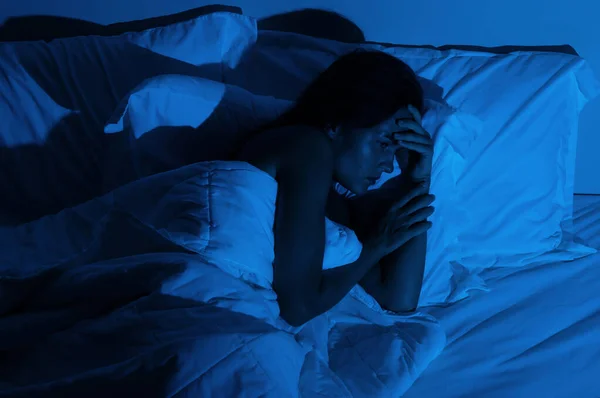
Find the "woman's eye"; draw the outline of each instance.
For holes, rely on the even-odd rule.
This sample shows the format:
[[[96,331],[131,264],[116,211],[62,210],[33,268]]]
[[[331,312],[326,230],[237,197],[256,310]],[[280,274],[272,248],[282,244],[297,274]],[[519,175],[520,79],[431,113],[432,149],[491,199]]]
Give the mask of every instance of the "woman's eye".
[[[387,149],[389,147],[389,143],[383,142],[381,140],[380,145],[383,149]]]

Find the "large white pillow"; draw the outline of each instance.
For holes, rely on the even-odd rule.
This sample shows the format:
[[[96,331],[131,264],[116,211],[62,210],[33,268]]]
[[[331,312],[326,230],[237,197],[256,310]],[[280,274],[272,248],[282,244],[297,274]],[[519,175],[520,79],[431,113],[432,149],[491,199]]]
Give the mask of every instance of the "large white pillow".
[[[493,266],[521,266],[536,261],[573,259],[590,254],[593,250],[576,242],[572,226],[572,202],[578,117],[583,105],[600,92],[600,86],[587,63],[579,57],[556,53],[519,52],[506,55],[454,50],[440,51],[420,48],[386,47],[375,45],[364,45],[363,47],[379,49],[402,59],[422,77],[430,80],[443,89],[441,96],[448,104],[482,121],[482,126],[475,142],[466,153],[467,165],[452,193],[460,199],[457,212],[468,216],[454,227],[461,229],[453,248],[458,259],[454,265],[467,267],[475,272]],[[228,83],[244,87],[255,93],[283,98],[295,98],[306,84],[334,61],[336,57],[358,46],[288,33],[261,31],[257,43],[238,68],[226,72],[224,77]]]
[[[256,40],[255,20],[235,14],[219,13],[164,27],[112,37],[89,36],[42,42],[0,43],[0,184],[0,223],[18,223],[56,212],[101,194],[102,152],[107,142],[102,128],[121,99],[139,84],[150,77],[171,73],[202,76],[210,65],[219,70],[235,66],[245,50]]]
[[[133,43],[157,53],[198,66],[209,64],[223,64],[233,68],[238,64],[245,51],[256,41],[257,33],[256,19],[238,14],[225,12],[216,12],[182,22],[139,32],[124,33],[121,37]]]
[[[267,96],[255,95],[241,88],[204,79],[174,75],[166,75],[147,80],[125,98],[105,127],[105,132],[109,134],[126,134],[129,138],[129,152],[107,159],[105,175],[107,179],[106,184],[119,185],[125,181],[115,182],[127,176],[129,180],[140,178],[161,171],[174,169],[196,162],[193,153],[201,150],[201,141],[209,141],[216,151],[225,143],[236,145],[247,133],[274,119],[290,107],[293,102]],[[434,139],[435,149],[432,185],[431,191],[437,195],[436,210],[432,220],[436,226],[429,231],[429,245],[422,297],[422,303],[443,303],[452,290],[457,296],[472,288],[481,288],[479,281],[474,281],[469,272],[462,270],[459,277],[453,277],[452,263],[459,259],[455,253],[449,258],[449,245],[456,241],[456,227],[464,217],[454,194],[457,180],[462,173],[465,163],[461,153],[466,153],[476,134],[479,122],[471,117],[445,105],[427,99],[423,123]],[[382,177],[374,187],[399,174],[400,170],[397,166],[393,172]],[[144,140],[145,136],[151,136],[157,130],[162,138]],[[188,135],[178,134],[179,129],[192,127]],[[173,141],[167,139],[172,134],[178,138]],[[169,126],[178,127],[172,130],[163,130]],[[132,167],[134,171],[124,172],[128,167]],[[452,277],[458,278],[453,286]],[[338,186],[338,191],[343,192],[343,188]],[[202,137],[215,137],[207,140]]]
[[[455,51],[427,53],[434,50],[421,50],[420,54],[406,55],[405,59],[420,75],[431,79],[445,89],[444,99],[450,104],[477,117],[483,124],[479,135],[467,154],[467,165],[456,187],[459,201],[466,217],[460,225],[461,229],[455,247],[460,256],[458,263],[476,273],[489,267],[522,266],[535,262],[572,260],[597,252],[575,239],[572,218],[575,161],[579,115],[585,104],[600,93],[600,84],[587,63],[581,58],[566,54],[521,52],[507,55]],[[396,48],[387,50],[398,56],[406,53],[403,49]],[[429,60],[424,62],[423,56],[428,56]]]

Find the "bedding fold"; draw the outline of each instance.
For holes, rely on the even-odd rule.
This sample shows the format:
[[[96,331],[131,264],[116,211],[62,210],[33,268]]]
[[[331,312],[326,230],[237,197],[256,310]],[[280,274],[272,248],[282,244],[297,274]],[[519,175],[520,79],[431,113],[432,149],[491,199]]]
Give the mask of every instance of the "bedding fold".
[[[212,162],[189,166],[136,181],[97,199],[21,227],[1,230],[2,244],[21,245],[21,256],[10,259],[6,254],[0,272],[0,290],[16,282],[25,287],[12,297],[5,293],[0,329],[0,396],[15,397],[57,396],[66,397],[92,397],[128,393],[152,397],[240,396],[305,397],[319,396],[368,397],[402,395],[445,346],[445,335],[434,318],[421,312],[406,317],[384,311],[358,286],[332,310],[295,329],[280,319],[276,296],[267,279],[249,279],[250,269],[256,276],[271,265],[272,240],[262,232],[251,230],[263,223],[272,223],[270,211],[256,212],[258,204],[273,201],[272,180],[265,173],[241,162]],[[190,206],[189,193],[173,188],[184,184],[195,188],[196,198],[211,197],[208,212],[202,213],[187,227],[208,226],[209,233],[197,236],[205,245],[192,244],[190,235],[184,239],[176,221],[184,219],[197,208]],[[352,238],[340,244],[330,235],[330,265],[347,260]],[[230,249],[253,234],[257,250],[232,262]],[[238,228],[218,229],[232,218],[244,217],[246,211],[261,219],[257,223]],[[242,191],[247,196],[246,205],[226,213],[228,200],[236,200]],[[55,236],[54,242],[44,244],[36,240],[35,236]],[[171,195],[168,204],[160,199]],[[211,221],[201,214],[213,214]],[[29,265],[19,269],[17,263]]]

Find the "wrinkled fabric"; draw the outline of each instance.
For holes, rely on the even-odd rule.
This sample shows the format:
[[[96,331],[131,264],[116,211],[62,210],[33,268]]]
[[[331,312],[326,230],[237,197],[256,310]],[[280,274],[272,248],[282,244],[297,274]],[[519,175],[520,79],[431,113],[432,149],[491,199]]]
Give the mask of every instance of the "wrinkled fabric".
[[[146,396],[211,397],[260,396],[287,397],[333,396],[352,397],[398,396],[407,390],[445,345],[445,336],[434,317],[421,313],[402,316],[385,311],[362,289],[356,286],[335,308],[300,327],[292,327],[281,319],[271,279],[263,270],[272,269],[273,250],[272,229],[276,183],[269,175],[244,162],[207,162],[144,178],[97,199],[21,227],[1,230],[3,241],[15,250],[3,252],[0,287],[4,294],[0,313],[14,313],[0,319],[0,347],[6,354],[0,358],[0,396],[33,397],[51,393],[62,397],[103,396],[130,391]],[[360,255],[361,246],[352,231],[328,222],[326,266],[339,266]]]

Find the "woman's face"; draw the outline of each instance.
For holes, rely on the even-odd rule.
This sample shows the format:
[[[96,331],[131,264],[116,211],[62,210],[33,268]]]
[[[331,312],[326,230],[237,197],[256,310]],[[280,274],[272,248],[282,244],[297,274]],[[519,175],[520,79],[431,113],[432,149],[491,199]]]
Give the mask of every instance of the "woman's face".
[[[335,156],[334,178],[345,188],[358,195],[367,192],[368,188],[378,180],[383,172],[393,172],[395,153],[399,147],[392,137],[394,133],[400,131],[396,124],[399,119],[414,119],[407,108],[402,108],[392,117],[373,127],[365,129],[348,129],[341,126],[331,133]]]

